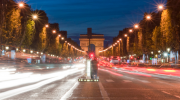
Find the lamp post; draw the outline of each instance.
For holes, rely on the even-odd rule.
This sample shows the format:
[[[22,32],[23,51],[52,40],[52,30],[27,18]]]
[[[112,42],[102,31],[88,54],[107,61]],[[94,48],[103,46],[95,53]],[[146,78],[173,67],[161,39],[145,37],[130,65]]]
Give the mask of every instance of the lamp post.
[[[151,15],[147,15],[146,18],[147,20],[151,20]]]
[[[158,10],[163,10],[164,9],[164,5],[160,4],[162,5],[158,5]]]

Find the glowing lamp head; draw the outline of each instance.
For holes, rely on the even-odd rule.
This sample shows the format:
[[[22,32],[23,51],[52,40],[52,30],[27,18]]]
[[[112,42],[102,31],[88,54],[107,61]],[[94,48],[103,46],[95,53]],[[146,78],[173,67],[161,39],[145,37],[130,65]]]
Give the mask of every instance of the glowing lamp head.
[[[60,38],[63,40],[64,40],[64,37]]]
[[[127,37],[127,34],[123,35],[126,37]]]
[[[21,2],[18,4],[20,8],[24,7],[24,3],[22,2]]]
[[[164,53],[164,56],[167,57],[168,55],[168,53]]]
[[[168,48],[167,51],[170,52],[170,48]]]
[[[56,30],[53,30],[53,33],[56,33]]]
[[[149,16],[148,14],[146,17],[147,20],[150,20],[151,18],[150,14]]]
[[[57,35],[60,37],[61,37],[61,35]]]
[[[48,24],[44,26],[47,28],[50,26]]]
[[[163,5],[159,5],[158,8],[160,10],[162,10],[164,8]]]
[[[33,15],[33,19],[37,19],[37,15]]]
[[[135,23],[134,28],[138,29],[136,28],[139,28],[139,26],[140,25],[136,24]]]
[[[131,29],[128,31],[131,33],[134,31]]]
[[[118,39],[121,41],[123,39]]]

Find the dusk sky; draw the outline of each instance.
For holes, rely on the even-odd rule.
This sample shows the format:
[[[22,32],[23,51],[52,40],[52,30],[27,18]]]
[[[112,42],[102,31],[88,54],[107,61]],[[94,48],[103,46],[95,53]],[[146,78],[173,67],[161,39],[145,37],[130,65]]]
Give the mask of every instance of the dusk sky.
[[[50,23],[59,23],[60,30],[65,30],[68,32],[68,36],[77,42],[78,42],[80,33],[81,34],[86,34],[87,32],[87,28],[91,26],[93,33],[102,34],[106,35],[105,36],[107,42],[108,41],[112,42],[112,38],[118,35],[119,30],[122,30],[127,27],[132,27],[134,23],[138,23],[143,17],[144,12],[148,12],[156,11],[156,5],[157,3],[161,3],[167,0],[28,0],[27,3],[28,4],[35,10],[35,9],[44,10],[47,14]]]

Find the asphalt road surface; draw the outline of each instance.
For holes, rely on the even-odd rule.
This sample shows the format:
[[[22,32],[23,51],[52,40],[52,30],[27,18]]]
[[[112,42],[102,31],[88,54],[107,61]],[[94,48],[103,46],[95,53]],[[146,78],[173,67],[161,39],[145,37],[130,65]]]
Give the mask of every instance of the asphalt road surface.
[[[100,78],[99,82],[77,82],[78,78],[83,74],[81,73],[75,73],[68,76],[62,79],[55,81],[43,86],[21,94],[7,98],[6,100],[180,100],[180,79],[167,76],[158,76],[156,77],[152,75],[148,74],[141,74],[133,72],[134,73],[128,73],[116,70],[111,69],[107,69],[101,68],[98,72],[99,78]]]

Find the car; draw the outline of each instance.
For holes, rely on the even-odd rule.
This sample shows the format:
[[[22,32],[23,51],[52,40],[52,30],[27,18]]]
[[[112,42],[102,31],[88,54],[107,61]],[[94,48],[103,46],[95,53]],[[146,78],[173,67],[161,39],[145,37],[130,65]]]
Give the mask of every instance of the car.
[[[119,64],[119,57],[113,56],[112,58],[111,56],[110,63],[116,64]]]

